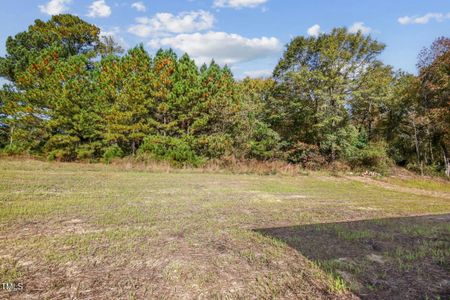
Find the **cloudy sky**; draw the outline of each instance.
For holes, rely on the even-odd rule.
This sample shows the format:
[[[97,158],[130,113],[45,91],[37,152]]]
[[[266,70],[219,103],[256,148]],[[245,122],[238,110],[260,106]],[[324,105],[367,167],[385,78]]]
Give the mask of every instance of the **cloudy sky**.
[[[437,36],[450,35],[450,0],[251,0],[3,0],[0,16],[0,56],[5,55],[5,42],[7,37],[24,30],[37,18],[47,20],[51,15],[63,13],[73,13],[100,27],[104,35],[113,35],[126,49],[142,42],[152,54],[159,48],[173,48],[180,54],[187,52],[199,63],[208,62],[213,58],[221,64],[228,64],[239,79],[245,76],[265,76],[269,74],[277,62],[286,44],[293,37],[299,35],[317,35],[323,32],[328,32],[331,28],[345,26],[351,31],[360,30],[387,44],[387,48],[382,58],[386,63],[410,72],[416,73],[415,63],[417,55],[421,48],[430,44]]]

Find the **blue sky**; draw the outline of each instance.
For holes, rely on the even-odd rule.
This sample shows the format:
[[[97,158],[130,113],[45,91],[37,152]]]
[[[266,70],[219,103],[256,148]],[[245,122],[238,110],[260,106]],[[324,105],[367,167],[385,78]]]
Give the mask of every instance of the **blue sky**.
[[[104,35],[113,35],[124,47],[131,47],[142,42],[152,54],[159,47],[172,47],[179,53],[187,52],[200,63],[209,60],[213,57],[221,64],[229,64],[237,77],[268,75],[276,64],[283,51],[284,47],[292,37],[299,35],[315,35],[321,32],[327,32],[334,27],[344,26],[353,30],[362,30],[388,46],[381,58],[386,63],[414,74],[417,55],[422,47],[430,45],[437,36],[450,36],[450,0],[316,0],[312,1],[300,0],[13,0],[5,0],[0,11],[0,56],[5,55],[5,42],[7,37],[24,30],[37,18],[47,20],[52,14],[65,13],[75,14],[100,27]]]

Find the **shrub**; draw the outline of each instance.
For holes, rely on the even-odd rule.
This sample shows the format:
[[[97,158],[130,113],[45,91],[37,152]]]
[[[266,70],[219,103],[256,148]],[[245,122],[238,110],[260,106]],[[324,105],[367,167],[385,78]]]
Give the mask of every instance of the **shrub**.
[[[123,157],[124,154],[121,148],[116,144],[113,145],[105,149],[103,156],[103,160],[105,164],[110,164],[114,158],[118,158]]]
[[[423,175],[440,177],[441,176],[445,176],[445,167],[441,165],[437,164],[438,165],[432,165],[418,164],[417,162],[413,162],[406,165],[406,169],[407,169],[418,174],[423,174]]]
[[[3,153],[10,155],[17,155],[22,154],[27,151],[25,146],[20,144],[13,143],[5,146],[2,150]]]
[[[203,135],[197,138],[191,138],[191,144],[193,149],[202,156],[213,159],[220,158],[233,155],[233,141],[232,137],[227,134],[213,134],[211,135]]]
[[[287,158],[288,162],[296,164],[301,164],[303,168],[314,169],[318,169],[326,163],[326,159],[320,154],[319,146],[298,142],[287,152]]]
[[[85,144],[81,145],[76,149],[77,159],[82,160],[89,160],[93,161],[94,160],[100,156],[102,144],[99,142],[92,142],[94,143]]]
[[[327,134],[325,134],[324,138],[320,143],[320,150],[322,154],[333,160],[332,155],[334,151],[334,159],[341,159],[345,160],[349,158],[354,156],[358,151],[357,147],[359,146],[360,142],[359,138],[359,134],[356,128],[352,124],[347,126],[339,129],[335,132],[331,132]]]
[[[150,136],[144,139],[143,143],[138,150],[138,154],[142,157],[149,154],[151,158],[158,160],[165,160],[175,165],[182,166],[186,165],[199,166],[203,161],[202,157],[198,156],[188,142],[189,138],[187,136],[185,139],[157,135],[159,136]]]
[[[73,152],[68,149],[57,149],[50,151],[47,155],[47,159],[51,161],[55,161],[53,160],[60,161],[69,161],[73,160]]]
[[[45,143],[44,150],[49,160],[68,161],[74,160],[77,156],[76,151],[76,146],[80,141],[78,137],[67,135],[58,134],[53,136]]]
[[[375,171],[382,173],[386,172],[390,164],[390,160],[388,155],[386,145],[387,144],[379,142],[377,143],[370,143],[365,147],[361,149],[351,158],[349,160],[352,166],[357,167],[361,167],[368,168]]]
[[[266,124],[262,122],[257,122],[254,134],[252,140],[249,142],[250,150],[249,156],[260,160],[267,160],[276,157],[277,152],[279,148],[280,136]]]

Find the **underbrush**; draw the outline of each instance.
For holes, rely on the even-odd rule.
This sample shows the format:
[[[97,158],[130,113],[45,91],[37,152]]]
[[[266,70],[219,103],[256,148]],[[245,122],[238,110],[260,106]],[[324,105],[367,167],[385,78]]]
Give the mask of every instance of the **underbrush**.
[[[350,175],[360,175],[374,177],[396,175],[400,168],[390,165],[382,169],[376,169],[359,165],[355,165],[349,164],[343,161],[337,161],[320,165],[305,166],[300,163],[294,163],[281,160],[272,160],[262,161],[254,159],[238,159],[233,156],[227,156],[220,159],[212,159],[208,160],[200,157],[189,157],[189,160],[169,160],[147,153],[139,153],[134,156],[125,156],[113,146],[107,149],[103,158],[94,160],[92,159],[78,160],[66,163],[79,164],[96,164],[100,163],[124,170],[133,170],[151,172],[169,172],[174,173],[186,171],[201,173],[220,173],[243,174],[302,176],[307,176],[311,173],[335,176]],[[0,152],[0,159],[7,160],[30,160],[49,161],[48,157],[28,154],[21,154],[13,155]],[[429,179],[435,178],[441,180],[447,181],[448,179],[441,176],[425,176]],[[416,176],[420,179],[419,175],[402,169],[412,176]]]
[[[234,174],[247,174],[270,175],[276,175],[276,174],[293,176],[300,175],[309,175],[309,170],[305,169],[298,165],[288,163],[281,161],[270,161],[246,160],[238,160],[233,157],[229,157],[219,160],[209,160],[197,165],[187,164],[172,163],[168,161],[155,159],[151,156],[141,156],[137,157],[128,157],[112,160],[111,165],[119,168],[149,171],[176,172],[185,170],[212,173],[228,172]]]

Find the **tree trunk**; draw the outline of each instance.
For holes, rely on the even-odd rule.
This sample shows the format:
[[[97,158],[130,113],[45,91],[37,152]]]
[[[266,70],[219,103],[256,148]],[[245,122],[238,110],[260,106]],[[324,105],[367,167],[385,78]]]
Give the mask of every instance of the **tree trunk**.
[[[368,142],[372,141],[371,140],[372,130],[372,117],[371,113],[372,109],[372,101],[369,102],[368,120],[368,133],[367,131]]]
[[[415,145],[417,157],[417,161],[420,167],[421,171],[421,175],[423,176],[423,168],[420,161],[420,152],[418,138],[416,125],[414,119],[415,118],[412,118],[412,122],[414,130]]]
[[[450,177],[450,159],[449,159],[445,157],[445,166],[446,168],[445,173],[447,177]]]
[[[429,142],[429,147],[431,160],[431,164],[434,164],[434,158],[432,145],[432,141],[430,132],[429,127],[427,127],[427,131]]]
[[[11,126],[10,131],[10,146],[12,146],[13,142],[14,127],[14,126],[15,125]]]
[[[166,120],[166,116],[164,116],[163,121],[164,125],[164,129],[163,136],[166,136],[166,125],[167,121]]]
[[[449,177],[450,177],[450,160],[447,156],[445,147],[443,145],[442,148],[444,157],[445,171],[446,176]]]

